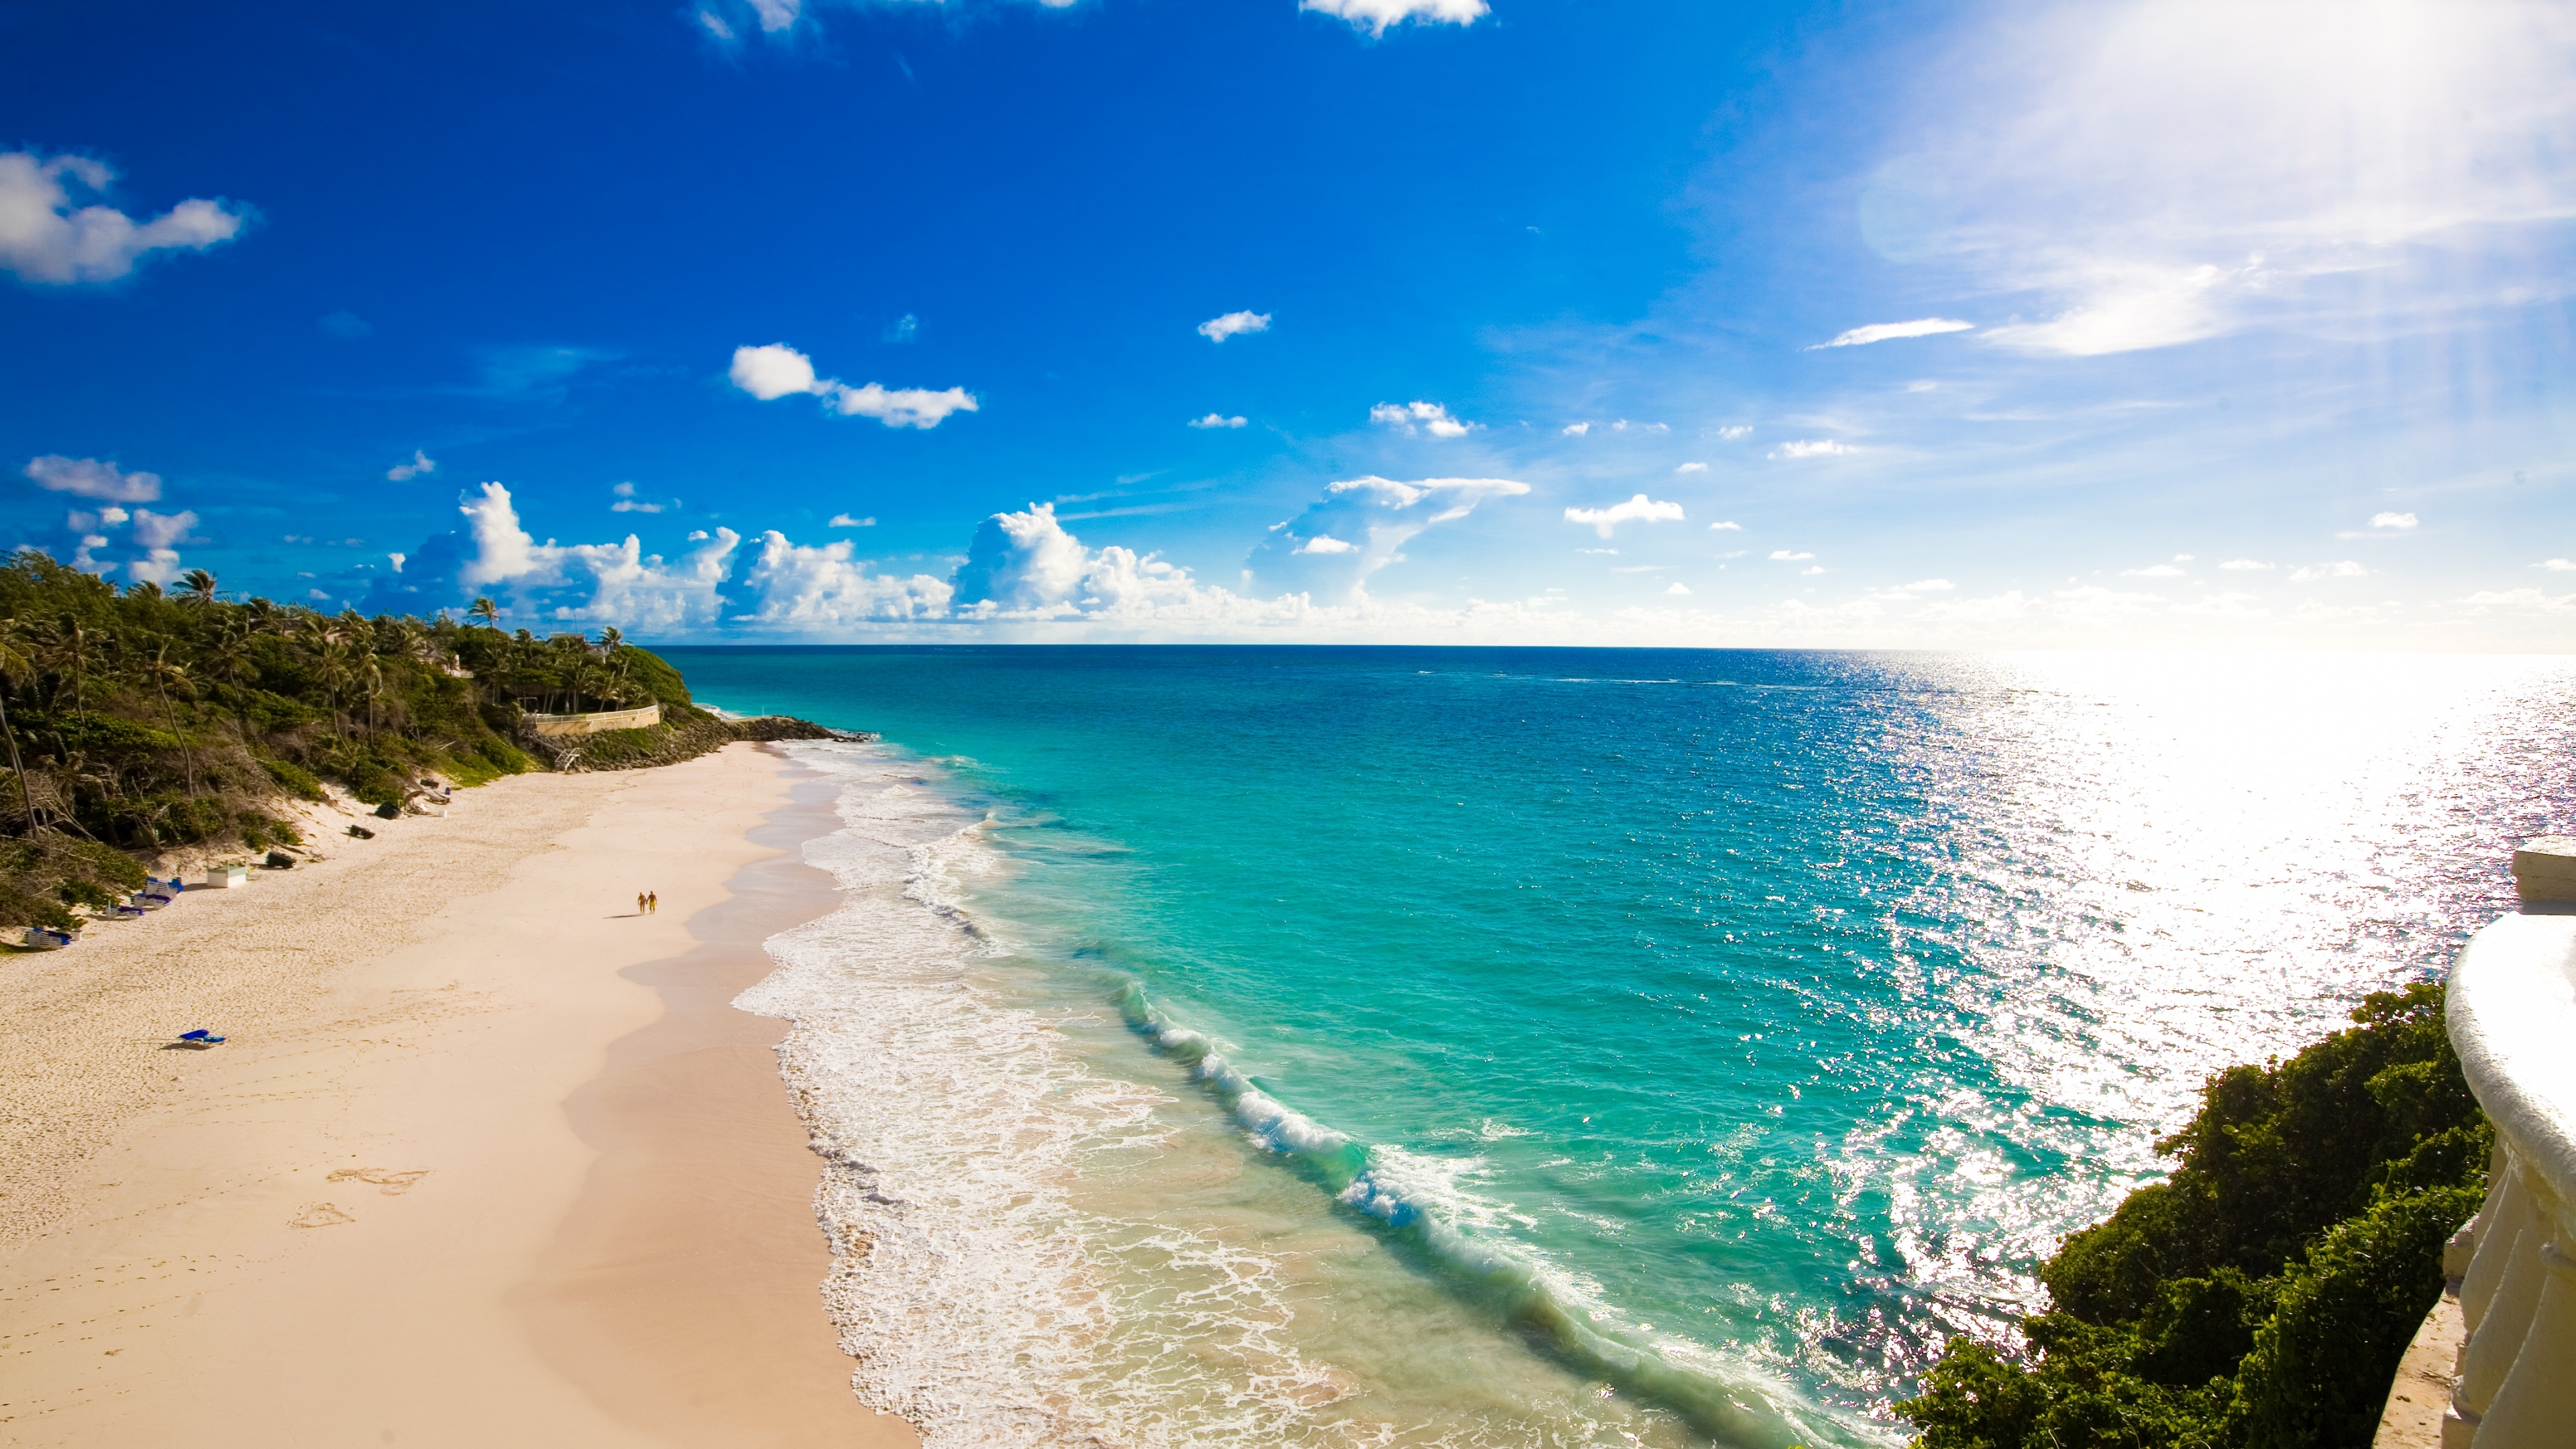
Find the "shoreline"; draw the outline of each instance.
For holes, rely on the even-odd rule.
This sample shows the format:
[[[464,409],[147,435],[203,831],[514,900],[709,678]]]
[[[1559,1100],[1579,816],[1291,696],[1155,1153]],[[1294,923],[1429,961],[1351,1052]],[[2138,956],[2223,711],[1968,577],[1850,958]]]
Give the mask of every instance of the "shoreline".
[[[0,1443],[130,1443],[179,1431],[202,1443],[910,1444],[909,1427],[859,1406],[818,1294],[830,1256],[809,1204],[821,1174],[769,1050],[788,1024],[731,1010],[731,996],[770,969],[760,942],[788,912],[831,903],[794,847],[826,821],[799,767],[756,746],[739,745],[678,765],[621,774],[524,776],[460,794],[448,820],[413,820],[312,870],[240,891],[210,891],[64,952],[11,960],[0,990],[14,1033],[0,1053],[0,1189],[18,1225],[0,1253]],[[209,1053],[161,1050],[172,1033],[211,1024],[233,1040]],[[635,917],[636,889],[657,889],[673,916]]]

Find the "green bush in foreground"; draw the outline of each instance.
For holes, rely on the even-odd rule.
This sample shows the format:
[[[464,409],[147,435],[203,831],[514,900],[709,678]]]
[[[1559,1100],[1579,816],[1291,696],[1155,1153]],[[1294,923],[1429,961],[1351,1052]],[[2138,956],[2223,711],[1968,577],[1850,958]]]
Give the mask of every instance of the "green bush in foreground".
[[[2170,1181],[2134,1191],[2108,1221],[2070,1236],[2040,1273],[2056,1307],[2023,1323],[2027,1362],[1966,1338],[1953,1340],[1919,1396],[1897,1407],[1922,1429],[1921,1449],[2367,1449],[2401,1353],[2441,1290],[2441,1245],[2480,1202],[2493,1135],[2460,1073],[2443,1025],[2443,986],[2429,983],[2371,996],[2352,1015],[2356,1024],[2280,1063],[2230,1068],[2209,1080],[2196,1118],[2158,1148],[2182,1157]]]

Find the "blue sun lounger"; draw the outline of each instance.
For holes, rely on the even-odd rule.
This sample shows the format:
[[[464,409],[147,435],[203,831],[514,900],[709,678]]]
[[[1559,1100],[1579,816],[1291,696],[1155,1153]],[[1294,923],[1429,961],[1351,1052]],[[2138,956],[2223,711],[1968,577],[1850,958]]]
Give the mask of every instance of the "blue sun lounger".
[[[202,1046],[209,1046],[223,1043],[227,1038],[212,1033],[206,1029],[195,1029],[181,1034],[177,1039],[179,1042]]]

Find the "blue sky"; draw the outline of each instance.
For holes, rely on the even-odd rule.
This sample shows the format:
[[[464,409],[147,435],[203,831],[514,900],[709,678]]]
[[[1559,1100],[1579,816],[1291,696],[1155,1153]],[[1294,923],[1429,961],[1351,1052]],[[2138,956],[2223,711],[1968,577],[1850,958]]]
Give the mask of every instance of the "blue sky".
[[[877,0],[701,0],[701,4],[17,6],[0,11],[0,519],[12,537],[130,581],[205,566],[228,588],[334,607],[433,609],[488,594],[536,630],[616,625],[647,639],[1143,639],[1928,646],[2547,649],[2576,647],[2576,439],[2569,311],[2576,247],[2576,18],[2563,6],[2497,3],[1728,5],[1549,0]]]

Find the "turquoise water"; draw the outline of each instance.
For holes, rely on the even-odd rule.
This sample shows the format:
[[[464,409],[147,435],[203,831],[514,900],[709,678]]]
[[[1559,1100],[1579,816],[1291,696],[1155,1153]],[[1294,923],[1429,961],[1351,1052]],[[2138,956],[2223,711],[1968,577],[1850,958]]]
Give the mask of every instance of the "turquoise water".
[[[1029,1238],[1070,1254],[1059,1277],[1002,1296],[1080,1299],[1061,1351],[1016,1349],[1017,1427],[941,1418],[939,1375],[974,1371],[971,1342],[896,1375],[934,1442],[1882,1443],[1903,1434],[1889,1411],[1954,1333],[1991,1335],[2034,1302],[2034,1263],[2158,1168],[2151,1142],[2185,1117],[2207,1072],[2313,1040],[2364,991],[2440,973],[2464,936],[2504,907],[2511,841],[2570,823],[2576,799],[2576,672],[2560,659],[1949,656],[1680,651],[1004,648],[666,650],[704,702],[883,733],[881,747],[842,754],[853,834],[906,853],[843,876],[883,908],[819,945],[797,1014],[813,1080],[840,1082],[859,1224],[896,1177],[968,1174],[885,1124],[957,1108],[980,1071],[1051,1063],[1012,1099],[1016,1134],[972,1173],[1030,1173],[977,1212],[1008,1218],[1033,1191],[1053,1205]],[[848,1010],[830,1047],[833,991],[862,992],[876,956],[986,1013],[924,1035],[922,1005]],[[973,1317],[878,1248],[859,1347],[907,1332],[881,1301],[921,1287],[920,1314]],[[1179,1364],[1152,1343],[1224,1342]],[[934,960],[934,927],[965,944]]]

